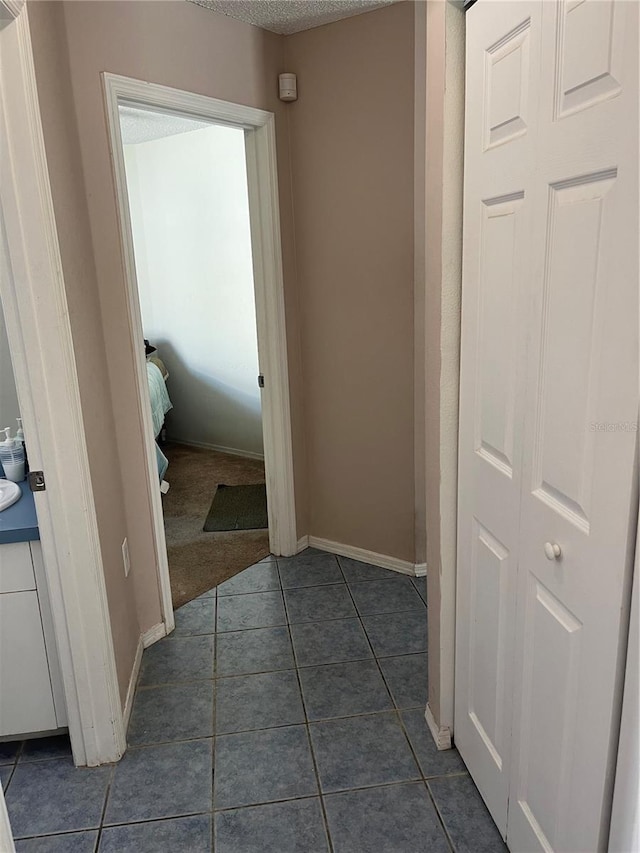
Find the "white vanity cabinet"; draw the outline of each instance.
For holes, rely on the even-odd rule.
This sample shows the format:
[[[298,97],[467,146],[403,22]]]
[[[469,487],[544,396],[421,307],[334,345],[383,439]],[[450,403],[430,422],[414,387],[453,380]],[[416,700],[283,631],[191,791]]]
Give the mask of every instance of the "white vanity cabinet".
[[[33,540],[0,544],[0,738],[52,731],[67,726],[62,686],[50,610],[40,542]]]

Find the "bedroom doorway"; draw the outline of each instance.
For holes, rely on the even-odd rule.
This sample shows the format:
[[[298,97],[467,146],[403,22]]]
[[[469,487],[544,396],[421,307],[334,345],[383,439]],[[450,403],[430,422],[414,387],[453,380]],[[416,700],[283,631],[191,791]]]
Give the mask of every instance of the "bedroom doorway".
[[[293,555],[296,545],[287,367],[272,114],[107,74],[104,80],[127,273],[133,345],[139,349],[138,380],[149,462],[149,483],[157,537],[158,574],[163,594],[166,631],[174,624],[169,612],[270,554]]]
[[[162,503],[174,608],[189,601],[269,554],[268,525],[256,318],[244,133],[242,129],[125,105],[119,105],[119,112],[153,422],[160,480],[164,483]]]

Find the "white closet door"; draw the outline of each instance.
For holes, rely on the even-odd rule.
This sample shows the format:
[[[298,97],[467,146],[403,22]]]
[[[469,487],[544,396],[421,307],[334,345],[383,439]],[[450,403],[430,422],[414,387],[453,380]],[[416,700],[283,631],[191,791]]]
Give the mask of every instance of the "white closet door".
[[[630,522],[637,472],[635,455],[638,407],[638,3],[577,0],[560,3],[543,2],[542,59],[538,68],[540,95],[531,240],[534,277],[522,477],[523,482],[518,581],[517,649],[511,783],[507,841],[513,851],[605,851],[619,705],[620,674],[631,552]]]
[[[524,395],[525,349],[524,305],[531,288],[531,218],[540,53],[541,2],[480,2],[467,15],[464,235],[459,464],[455,741],[502,834],[506,834],[514,669],[515,627]]]

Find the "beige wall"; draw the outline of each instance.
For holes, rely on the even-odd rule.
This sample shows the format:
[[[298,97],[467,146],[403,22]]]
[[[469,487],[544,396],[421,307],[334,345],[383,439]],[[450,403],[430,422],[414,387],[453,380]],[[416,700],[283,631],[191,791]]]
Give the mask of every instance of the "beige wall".
[[[298,74],[299,100],[290,106],[292,173],[309,480],[309,531],[312,535],[414,562],[413,331],[413,3],[402,3],[287,37],[286,46],[287,70]]]
[[[277,75],[282,69],[282,38],[182,1],[178,2],[37,2],[30,5],[37,78],[55,207],[69,296],[95,490],[121,692],[126,690],[138,635],[160,621],[152,525],[142,440],[136,413],[138,406],[128,325],[123,268],[100,74],[106,70],[276,112],[287,317],[289,338],[298,528],[306,531],[306,472],[299,367],[289,162],[286,116],[277,97]],[[132,568],[128,583],[124,578],[120,546],[125,534],[129,540]]]
[[[136,603],[136,581],[141,580],[142,569],[125,579],[122,565],[121,544],[128,531],[123,500],[123,486],[111,396],[105,369],[105,345],[88,217],[86,190],[80,166],[80,149],[75,123],[67,54],[63,7],[57,3],[36,3],[29,8],[38,90],[45,142],[72,332],[98,526],[121,697],[124,700],[140,631]],[[157,586],[153,578],[146,591],[146,610],[160,613]]]

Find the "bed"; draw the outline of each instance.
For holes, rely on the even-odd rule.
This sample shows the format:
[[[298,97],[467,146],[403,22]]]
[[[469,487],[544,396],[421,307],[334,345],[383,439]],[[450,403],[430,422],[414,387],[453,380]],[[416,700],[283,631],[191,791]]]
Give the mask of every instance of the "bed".
[[[166,414],[173,408],[166,386],[167,371],[162,362],[155,356],[152,360],[147,360],[147,371],[153,428],[159,479],[161,483],[168,467],[168,461],[158,444],[157,439],[162,431]]]

